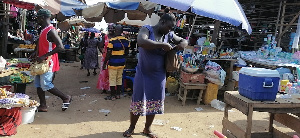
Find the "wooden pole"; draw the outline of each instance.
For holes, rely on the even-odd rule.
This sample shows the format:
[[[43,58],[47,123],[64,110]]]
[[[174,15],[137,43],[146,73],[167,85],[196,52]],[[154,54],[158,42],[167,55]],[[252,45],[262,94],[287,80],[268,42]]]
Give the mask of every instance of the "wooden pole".
[[[212,36],[212,41],[216,46],[217,44],[217,40],[220,29],[220,21],[219,20],[215,20],[214,27],[213,35]]]
[[[196,15],[193,21],[192,28],[191,28],[189,33],[188,40],[188,42],[190,38],[193,30],[194,28],[195,23],[198,15]]]
[[[11,4],[6,4],[5,2],[4,7],[5,14],[3,21],[4,21],[3,24],[2,30],[3,34],[1,46],[1,56],[3,56],[3,58],[7,58],[7,50],[8,34],[9,20],[9,16],[7,11],[11,9],[9,9],[10,5]]]
[[[285,14],[286,2],[285,0],[284,3],[283,7],[282,11],[283,9],[281,17],[284,17]],[[279,35],[278,40],[277,46],[280,47],[281,43],[281,38]],[[283,26],[280,26],[279,34],[282,34]],[[282,18],[280,24],[283,24],[284,22],[284,18]]]
[[[275,29],[274,34],[275,38],[276,38],[278,26],[279,21],[280,17],[281,9],[282,5],[282,1],[280,1],[280,4],[278,12],[276,24],[277,24]]]

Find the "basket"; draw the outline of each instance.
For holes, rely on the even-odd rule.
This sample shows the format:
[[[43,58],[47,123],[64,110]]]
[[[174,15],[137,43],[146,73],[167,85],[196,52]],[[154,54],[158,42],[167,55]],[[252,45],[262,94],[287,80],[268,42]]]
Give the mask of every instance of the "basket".
[[[193,74],[194,73],[189,73],[182,71],[181,70],[180,77],[181,81],[184,83],[198,83],[202,84],[204,83],[205,75],[201,73]]]

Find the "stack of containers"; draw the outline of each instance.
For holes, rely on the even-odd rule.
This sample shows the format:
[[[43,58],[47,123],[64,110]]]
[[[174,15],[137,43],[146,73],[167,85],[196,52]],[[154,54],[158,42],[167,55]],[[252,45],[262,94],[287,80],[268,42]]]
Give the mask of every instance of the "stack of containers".
[[[259,101],[273,101],[276,99],[276,95],[278,91],[279,82],[280,78],[279,72],[277,70],[273,70],[262,68],[255,68],[243,67],[239,72],[239,92],[241,95],[246,97],[252,100]]]

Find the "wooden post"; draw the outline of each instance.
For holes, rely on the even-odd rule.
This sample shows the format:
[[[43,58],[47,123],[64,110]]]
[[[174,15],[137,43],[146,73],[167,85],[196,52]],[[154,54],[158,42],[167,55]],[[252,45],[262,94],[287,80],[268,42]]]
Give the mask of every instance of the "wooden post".
[[[276,24],[277,24],[275,30],[274,34],[275,38],[276,38],[278,26],[279,21],[280,17],[281,9],[282,5],[282,1],[280,1],[279,9],[278,12]]]
[[[220,21],[219,20],[215,20],[214,27],[214,29],[212,37],[212,41],[216,46],[217,44],[217,39],[219,34],[220,28]]]
[[[196,15],[193,21],[192,28],[191,28],[189,33],[188,40],[188,42],[190,38],[193,30],[194,28],[195,23],[198,15]]]
[[[1,49],[1,56],[3,56],[3,58],[7,58],[7,51],[8,35],[9,20],[9,16],[7,11],[9,11],[10,4],[6,4],[5,2],[4,6],[4,10],[5,14],[3,15],[5,15],[3,19],[3,24],[2,31],[3,33],[1,45],[0,51]]]
[[[282,11],[283,9],[281,17],[284,17],[285,14],[286,2],[285,0],[284,3],[283,7]],[[277,46],[280,47],[281,43],[281,38],[279,35],[278,40]],[[279,34],[283,33],[282,32],[283,26],[280,26]],[[284,22],[284,18],[282,18],[280,24],[283,24]]]

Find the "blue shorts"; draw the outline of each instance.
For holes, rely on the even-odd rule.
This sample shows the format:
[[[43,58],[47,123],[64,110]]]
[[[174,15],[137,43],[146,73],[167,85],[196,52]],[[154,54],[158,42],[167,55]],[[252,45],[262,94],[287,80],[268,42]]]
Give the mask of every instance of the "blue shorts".
[[[44,73],[45,74],[35,76],[34,84],[37,89],[38,87],[42,88],[43,91],[47,91],[53,88],[54,88],[54,86],[52,82],[52,80],[54,72],[48,71],[50,72]]]

